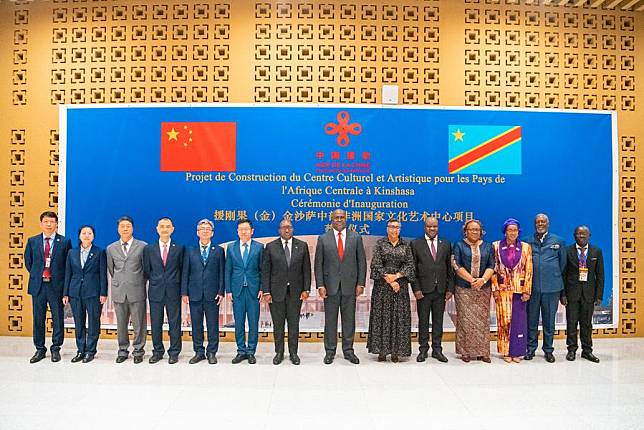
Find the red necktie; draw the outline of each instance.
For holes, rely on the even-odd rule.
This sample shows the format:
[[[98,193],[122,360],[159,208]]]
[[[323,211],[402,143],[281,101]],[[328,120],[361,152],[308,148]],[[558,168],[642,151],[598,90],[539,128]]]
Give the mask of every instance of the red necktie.
[[[343,245],[341,232],[339,232],[338,235],[338,253],[340,260],[343,260],[344,254],[344,250]]]
[[[434,260],[436,260],[436,251],[435,244],[434,240],[431,240],[431,247],[430,245],[431,254]]]
[[[50,278],[50,270],[49,265],[47,261],[50,257],[51,247],[50,242],[51,238],[47,237],[45,239],[44,257],[45,261],[45,265],[42,276],[44,279],[49,280]]]
[[[165,267],[166,263],[168,254],[168,249],[167,244],[164,244],[163,249],[162,258],[163,264]]]

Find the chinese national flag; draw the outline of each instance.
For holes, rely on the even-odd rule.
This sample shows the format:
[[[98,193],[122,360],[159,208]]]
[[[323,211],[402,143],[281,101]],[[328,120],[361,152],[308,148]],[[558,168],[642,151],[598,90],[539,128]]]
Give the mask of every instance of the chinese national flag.
[[[161,130],[160,171],[234,171],[236,167],[236,123],[232,122],[162,122]]]

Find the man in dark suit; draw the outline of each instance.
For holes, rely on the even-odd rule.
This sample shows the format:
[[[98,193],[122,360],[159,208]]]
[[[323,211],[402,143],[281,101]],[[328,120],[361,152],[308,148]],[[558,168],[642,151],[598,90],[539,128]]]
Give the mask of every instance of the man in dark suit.
[[[211,242],[214,232],[214,224],[209,219],[202,219],[197,225],[198,245],[185,250],[181,287],[181,294],[184,303],[189,304],[192,325],[193,347],[195,354],[190,360],[189,364],[195,364],[207,358],[209,364],[217,364],[216,355],[219,343],[219,306],[225,294],[224,279],[225,258],[223,249]],[[208,336],[208,348],[204,350],[204,323],[204,314],[206,319]]]
[[[442,352],[443,317],[446,301],[452,297],[454,290],[454,274],[451,265],[451,244],[447,241],[438,239],[438,220],[434,217],[426,217],[424,225],[424,235],[411,242],[412,252],[414,259],[416,278],[411,286],[416,299],[419,324],[418,330],[419,344],[419,353],[417,357],[417,362],[424,362],[428,355],[429,323],[430,313],[432,320],[432,357],[441,362],[449,361]]]
[[[307,243],[293,237],[293,227],[290,220],[285,219],[280,222],[279,231],[280,237],[266,245],[263,256],[262,267],[262,284],[264,288],[264,300],[270,304],[270,309],[273,322],[273,333],[276,353],[272,363],[276,365],[281,363],[284,357],[284,330],[285,320],[288,321],[288,344],[290,361],[296,365],[300,365],[300,359],[297,353],[298,349],[299,323],[302,302],[309,297],[311,278],[311,265]]]
[[[577,326],[579,325],[582,350],[581,357],[597,364],[599,360],[592,352],[592,322],[594,307],[600,305],[602,301],[604,285],[604,265],[602,251],[598,248],[589,244],[590,232],[588,226],[582,225],[575,229],[575,243],[567,249],[567,261],[564,280],[565,286],[561,299],[562,304],[566,306],[567,334],[566,342],[568,350],[566,358],[569,362],[575,360],[576,352],[578,348],[577,333]]]
[[[35,363],[40,361],[46,356],[45,337],[45,325],[47,306],[51,309],[53,329],[51,352],[51,361],[56,362],[60,361],[60,349],[64,339],[64,329],[63,294],[67,254],[71,248],[71,241],[63,236],[56,233],[58,221],[57,213],[48,210],[40,215],[40,226],[42,233],[28,239],[24,255],[25,266],[29,273],[28,294],[32,295],[33,311],[33,340],[36,350],[29,363]]]
[[[263,245],[251,239],[254,231],[250,220],[241,218],[238,222],[238,233],[239,239],[229,244],[226,251],[225,272],[225,287],[228,299],[232,300],[235,329],[235,336],[237,347],[237,355],[233,358],[232,363],[236,364],[247,359],[249,364],[256,364],[255,354],[258,341],[258,333],[260,306],[260,300],[263,294],[261,279],[261,266],[263,250]],[[245,325],[247,319],[249,330],[247,344],[245,337]]]
[[[176,364],[182,347],[181,340],[181,278],[184,255],[184,247],[171,241],[171,235],[174,230],[172,220],[166,216],[158,220],[157,229],[159,239],[158,243],[148,244],[144,250],[144,270],[149,282],[148,290],[153,348],[153,353],[149,361],[152,365],[162,359],[165,352],[163,341],[163,331],[164,309],[167,314],[168,319],[170,342],[168,364]]]
[[[355,319],[356,297],[363,294],[366,277],[366,259],[362,237],[354,231],[346,230],[346,213],[340,209],[336,209],[332,214],[332,229],[319,236],[316,247],[315,262],[315,275],[316,285],[320,297],[324,299],[325,311],[325,328],[324,341],[326,353],[324,359],[324,364],[330,364],[334,361],[337,345],[337,327],[339,310],[342,318],[342,346],[344,358],[355,364],[359,364],[359,360],[354,352],[353,343],[355,331]]]

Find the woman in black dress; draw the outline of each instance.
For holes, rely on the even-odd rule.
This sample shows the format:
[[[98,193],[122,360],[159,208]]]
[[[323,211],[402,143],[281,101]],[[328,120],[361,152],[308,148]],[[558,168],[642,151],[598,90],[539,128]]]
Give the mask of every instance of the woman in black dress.
[[[396,219],[390,219],[387,223],[387,236],[379,240],[374,248],[373,256],[371,264],[371,279],[375,280],[371,296],[371,304],[367,348],[370,353],[378,354],[378,361],[386,361],[386,356],[390,354],[392,362],[398,362],[400,357],[407,357],[411,355],[411,319],[409,289],[410,282],[414,279],[414,266],[411,248],[408,242],[400,238],[401,223]]]

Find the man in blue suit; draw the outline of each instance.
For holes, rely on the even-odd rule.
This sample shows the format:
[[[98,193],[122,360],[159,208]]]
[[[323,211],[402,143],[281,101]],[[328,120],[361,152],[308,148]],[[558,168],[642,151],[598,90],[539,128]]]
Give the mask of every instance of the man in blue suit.
[[[553,342],[555,326],[555,319],[558,307],[560,295],[564,287],[563,279],[566,263],[566,253],[564,241],[559,237],[549,232],[549,220],[546,214],[538,214],[535,218],[535,234],[524,241],[530,244],[532,248],[533,269],[532,292],[528,305],[528,351],[524,358],[528,360],[533,360],[538,344],[538,335],[539,319],[541,314],[543,333],[543,350],[546,361],[550,363],[555,362]]]
[[[184,247],[171,241],[171,235],[174,230],[172,220],[166,216],[158,220],[157,231],[159,238],[159,242],[146,245],[143,256],[145,276],[149,279],[148,294],[150,309],[151,328],[153,345],[153,354],[149,360],[150,364],[155,364],[162,359],[165,352],[163,341],[163,331],[164,309],[167,314],[169,327],[170,343],[168,364],[176,364],[181,350],[181,279],[184,256]]]
[[[263,245],[251,239],[253,231],[251,220],[241,218],[238,222],[238,232],[239,240],[230,243],[227,248],[225,267],[225,287],[228,299],[232,299],[235,328],[235,337],[237,345],[237,354],[231,362],[235,364],[247,359],[250,365],[256,363],[255,353],[258,341],[258,332],[260,303],[263,293],[261,281],[261,272]],[[245,339],[245,324],[247,318],[249,329],[247,345]]]
[[[46,356],[45,337],[45,325],[47,306],[51,309],[53,328],[51,354],[52,363],[60,361],[60,349],[64,339],[64,331],[63,322],[64,318],[62,297],[64,285],[67,254],[71,248],[71,241],[63,236],[56,233],[58,220],[57,213],[48,210],[40,215],[40,226],[42,233],[28,239],[24,256],[25,266],[29,273],[28,294],[32,295],[33,309],[33,340],[36,350],[29,363],[35,363],[40,361]]]
[[[195,364],[207,358],[209,364],[217,364],[216,354],[218,350],[219,338],[219,307],[225,292],[224,277],[225,261],[224,252],[222,248],[211,242],[214,232],[214,224],[209,219],[202,219],[197,225],[198,246],[186,248],[183,265],[181,292],[183,302],[189,304],[192,324],[193,347],[195,354],[190,360],[189,364]],[[204,349],[204,343],[203,322],[205,314],[208,336],[208,347]]]

